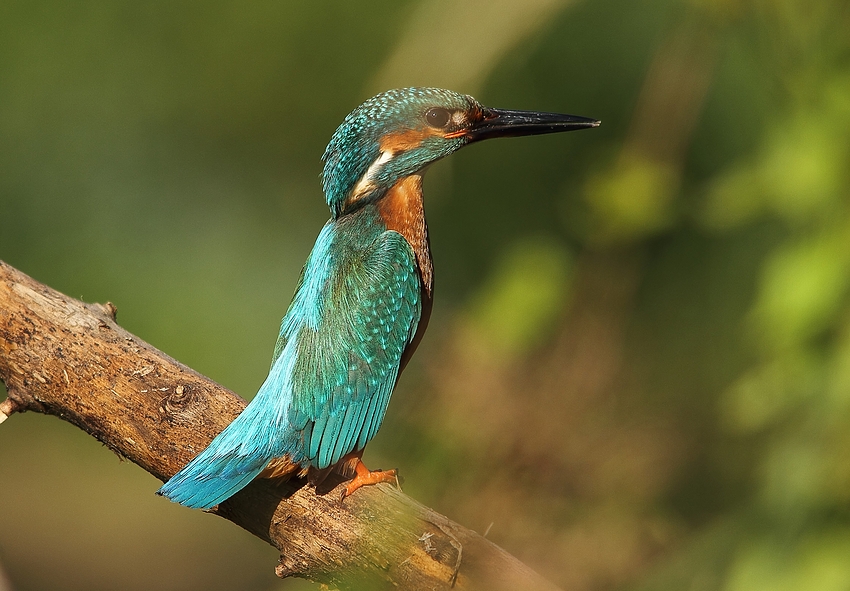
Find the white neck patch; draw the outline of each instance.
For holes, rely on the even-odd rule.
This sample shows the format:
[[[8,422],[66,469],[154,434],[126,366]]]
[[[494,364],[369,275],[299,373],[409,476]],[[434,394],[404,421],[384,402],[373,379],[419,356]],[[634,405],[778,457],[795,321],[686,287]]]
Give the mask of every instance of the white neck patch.
[[[391,151],[381,151],[379,157],[371,164],[367,170],[354,186],[347,200],[348,203],[353,203],[372,191],[375,187],[373,181],[379,170],[388,162],[392,159],[395,153]]]

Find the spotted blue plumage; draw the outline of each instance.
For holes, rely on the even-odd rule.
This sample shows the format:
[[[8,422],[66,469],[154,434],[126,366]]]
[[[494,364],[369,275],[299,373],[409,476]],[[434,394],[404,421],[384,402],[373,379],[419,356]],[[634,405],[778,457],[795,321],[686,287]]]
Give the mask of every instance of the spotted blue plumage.
[[[318,299],[303,299],[303,306],[309,313],[301,312],[302,300],[297,296],[284,320],[278,345],[279,359],[291,351],[294,357],[292,387],[293,392],[286,451],[296,461],[322,470],[332,466],[348,453],[362,449],[377,431],[383,419],[398,373],[403,353],[414,337],[421,312],[421,286],[414,255],[408,243],[396,232],[383,230],[373,207],[334,225],[330,270]],[[299,320],[310,316],[317,304],[321,309],[320,321],[314,326]],[[307,286],[312,279],[312,256],[301,284]],[[371,217],[371,232],[363,233],[366,217]]]
[[[421,286],[413,251],[401,235],[385,229],[374,207],[368,207],[341,221],[330,221],[323,229],[303,271],[296,294],[284,318],[269,375],[253,401],[214,441],[160,490],[163,495],[189,507],[208,508],[229,497],[257,476],[271,459],[288,454],[295,462],[318,469],[329,468],[350,452],[361,450],[375,435],[382,422],[397,377],[403,352],[413,339],[421,312]]]

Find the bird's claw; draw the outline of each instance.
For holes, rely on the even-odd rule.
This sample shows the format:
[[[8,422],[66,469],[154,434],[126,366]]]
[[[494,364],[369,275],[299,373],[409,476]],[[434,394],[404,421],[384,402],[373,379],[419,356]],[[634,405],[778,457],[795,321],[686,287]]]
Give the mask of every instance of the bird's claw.
[[[341,501],[352,494],[358,489],[363,486],[372,485],[384,482],[393,483],[398,487],[399,485],[397,469],[369,471],[362,462],[358,462],[355,471],[355,476],[342,491],[340,497]]]

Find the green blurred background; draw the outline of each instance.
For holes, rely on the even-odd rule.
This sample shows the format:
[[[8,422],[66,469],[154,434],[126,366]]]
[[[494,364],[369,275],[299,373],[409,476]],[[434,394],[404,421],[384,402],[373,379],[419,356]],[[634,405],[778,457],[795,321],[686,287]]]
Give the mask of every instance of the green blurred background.
[[[365,454],[369,465],[401,468],[407,493],[498,543],[567,590],[847,590],[850,583],[850,4],[842,0],[441,0],[382,2],[72,2],[9,0],[0,3],[0,258],[56,289],[88,301],[114,301],[123,327],[244,396],[251,398],[266,374],[277,330],[312,242],[327,217],[318,178],[323,147],[348,110],[390,86],[437,85],[473,94],[488,106],[569,112],[604,120],[597,131],[477,144],[434,166],[426,179],[426,198],[437,276],[437,297],[429,334],[397,388],[384,426]],[[0,568],[15,590],[313,589],[309,583],[274,578],[275,551],[223,520],[178,507],[152,495],[159,482],[57,418],[24,413],[0,426]]]

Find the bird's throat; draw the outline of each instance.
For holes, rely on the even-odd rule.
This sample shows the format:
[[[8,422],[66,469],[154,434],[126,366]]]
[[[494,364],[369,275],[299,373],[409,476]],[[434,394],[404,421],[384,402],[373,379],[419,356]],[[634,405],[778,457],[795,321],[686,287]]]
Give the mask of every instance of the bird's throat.
[[[404,237],[413,249],[419,267],[424,289],[430,298],[433,286],[433,268],[427,226],[425,218],[422,188],[422,176],[417,174],[404,177],[393,186],[378,203],[378,211],[388,229],[396,231]]]

